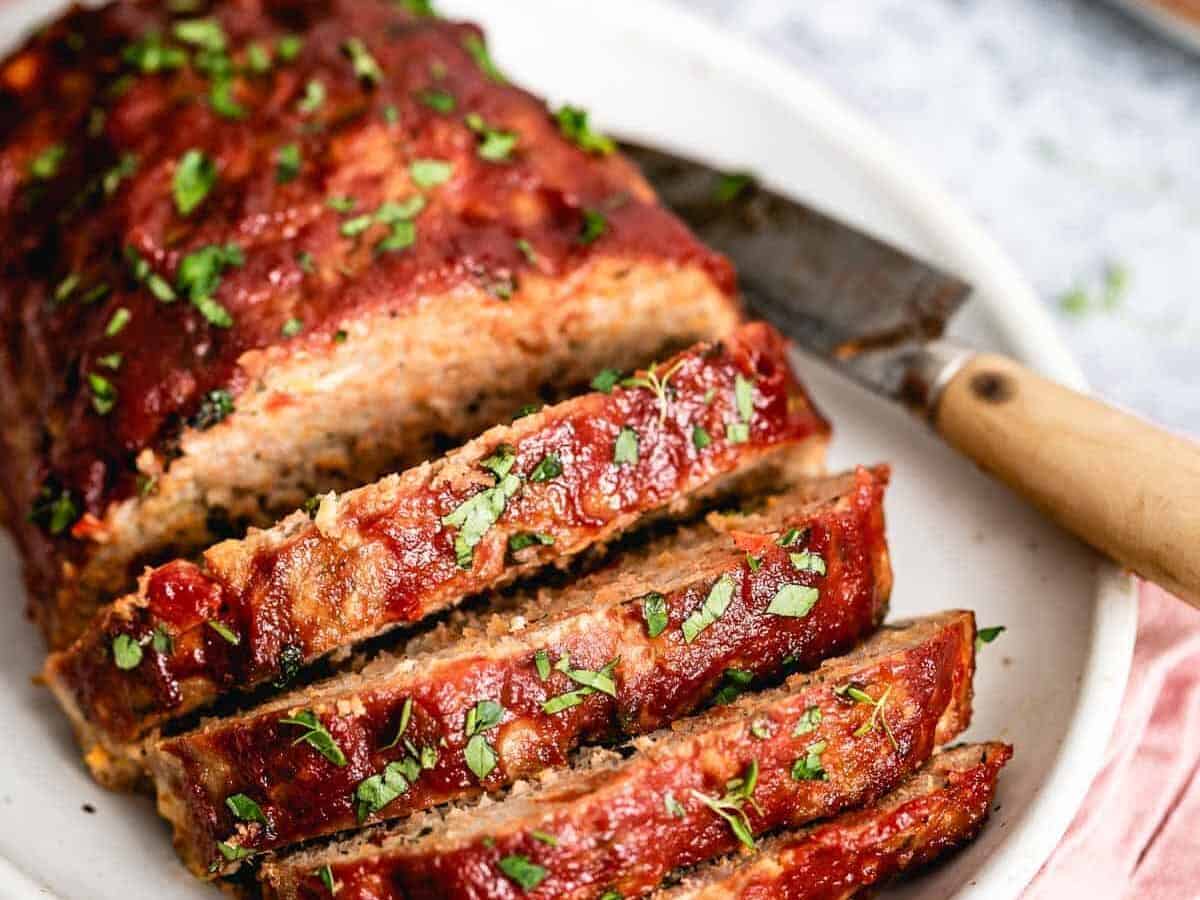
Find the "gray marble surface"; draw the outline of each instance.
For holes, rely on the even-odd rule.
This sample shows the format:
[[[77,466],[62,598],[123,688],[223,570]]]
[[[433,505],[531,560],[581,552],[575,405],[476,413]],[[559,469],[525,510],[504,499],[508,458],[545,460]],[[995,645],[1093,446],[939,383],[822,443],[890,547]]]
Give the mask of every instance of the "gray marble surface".
[[[1184,432],[1200,436],[1200,60],[1098,0],[674,0],[765,47],[819,80],[883,129],[950,190],[1015,259],[1055,315],[1060,333],[1077,356],[1097,393]]]

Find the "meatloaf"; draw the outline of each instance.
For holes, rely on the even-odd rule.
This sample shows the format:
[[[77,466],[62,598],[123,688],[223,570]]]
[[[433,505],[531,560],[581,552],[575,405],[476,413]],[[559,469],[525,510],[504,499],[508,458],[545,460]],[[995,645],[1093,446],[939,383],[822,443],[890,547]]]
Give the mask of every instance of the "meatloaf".
[[[1011,757],[1011,746],[999,743],[960,746],[937,754],[916,774],[872,807],[846,814],[796,834],[787,834],[768,840],[752,858],[728,860],[693,873],[678,887],[655,894],[655,900],[845,900],[901,873],[919,869],[974,838],[987,817],[1001,769]]]
[[[719,343],[703,344],[623,381],[494,428],[442,458],[343,495],[327,494],[307,512],[298,511],[273,528],[216,545],[203,553],[201,563],[174,561],[143,575],[139,590],[101,611],[74,645],[48,659],[45,678],[78,727],[95,774],[112,784],[128,776],[127,745],[161,722],[203,706],[223,693],[271,681],[285,683],[302,665],[403,623],[415,622],[478,591],[493,588],[614,537],[653,514],[676,510],[754,478],[777,479],[781,470],[812,470],[823,457],[828,430],[790,371],[785,341],[767,325],[751,323]],[[513,540],[530,543],[520,554],[510,552]]]
[[[731,269],[662,208],[634,167],[573,106],[556,110],[509,83],[490,57],[479,29],[419,14],[426,5],[374,0],[219,0],[198,4],[120,0],[98,9],[73,8],[0,63],[0,410],[0,481],[6,518],[23,554],[33,613],[53,649],[74,639],[101,602],[131,588],[141,569],[273,521],[314,493],[354,487],[437,454],[529,404],[562,396],[606,367],[633,368],[698,340],[725,335],[738,321]]]
[[[668,873],[756,843],[757,834],[783,826],[795,826],[879,799],[919,768],[937,745],[961,731],[969,720],[975,629],[971,613],[952,612],[885,628],[849,656],[826,663],[812,675],[795,675],[781,688],[743,698],[731,705],[676,724],[671,731],[635,740],[637,752],[627,758],[609,753],[577,770],[551,777],[532,790],[516,790],[499,804],[486,799],[471,809],[420,814],[399,827],[367,830],[357,838],[266,862],[261,871],[268,898],[328,897],[331,883],[340,900],[552,897],[567,900],[597,899],[609,892],[632,897],[657,887]]]
[[[848,650],[882,621],[892,584],[881,511],[887,472],[864,471],[801,485],[753,515],[711,516],[708,523],[615,558],[606,568],[561,590],[546,590],[504,615],[475,614],[435,638],[415,640],[404,657],[384,656],[359,673],[342,675],[240,715],[211,721],[202,728],[158,743],[150,755],[160,810],[175,826],[176,846],[196,874],[235,867],[242,856],[501,788],[552,765],[562,765],[579,744],[660,729],[715,695],[727,703],[746,688],[777,681],[789,668],[811,668],[829,656]],[[337,750],[296,742],[298,721],[310,719],[329,734]],[[706,609],[720,610],[709,623]]]

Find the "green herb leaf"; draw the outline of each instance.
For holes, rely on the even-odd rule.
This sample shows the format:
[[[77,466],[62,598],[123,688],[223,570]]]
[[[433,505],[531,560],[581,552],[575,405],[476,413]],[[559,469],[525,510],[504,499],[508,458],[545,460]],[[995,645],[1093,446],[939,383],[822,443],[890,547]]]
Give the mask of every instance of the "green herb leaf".
[[[401,714],[395,737],[389,742],[381,747],[380,750],[384,750],[389,749],[397,745],[401,740],[410,723],[414,702],[412,696],[406,698],[402,707]]]
[[[499,860],[498,865],[501,871],[525,892],[532,891],[544,880],[548,873],[544,867],[535,864],[523,855],[508,855]]]
[[[291,717],[280,720],[280,724],[298,726],[307,730],[293,741],[293,745],[303,742],[307,743],[333,764],[339,767],[347,766],[347,758],[330,733],[312,710],[304,710]]]
[[[457,563],[461,568],[470,569],[473,563],[473,550],[504,511],[508,501],[520,490],[521,482],[517,476],[509,474],[500,478],[497,484],[470,497],[441,520],[443,525],[457,530],[454,542]]]
[[[822,713],[819,707],[815,706],[810,706],[805,709],[793,731],[793,736],[798,736],[815,731],[822,719]]]
[[[237,793],[227,797],[225,803],[235,817],[245,822],[257,822],[265,825],[270,824],[258,803],[244,793]]]
[[[206,624],[210,627],[228,643],[235,646],[240,644],[240,636],[226,625],[218,620],[206,620]]]
[[[107,415],[115,407],[117,399],[117,390],[106,377],[95,373],[89,373],[87,377],[92,396],[92,406],[99,415]]]
[[[165,279],[152,269],[148,261],[141,257],[134,247],[127,245],[123,251],[132,276],[138,282],[144,284],[157,299],[165,303],[170,303],[178,299],[172,287]],[[88,302],[88,297],[84,297],[83,302]]]
[[[286,644],[280,650],[277,657],[277,668],[280,674],[272,683],[275,687],[282,688],[287,686],[297,676],[303,662],[303,652],[300,647],[290,644]]]
[[[669,618],[666,599],[661,593],[651,592],[642,597],[642,611],[647,627],[647,633],[650,638],[655,638],[665,631],[669,623]]]
[[[377,86],[383,80],[383,71],[362,40],[353,36],[342,43],[342,52],[349,57],[356,77],[370,86]]]
[[[977,629],[975,644],[976,652],[982,649],[984,645],[992,643],[998,636],[1006,630],[1006,626],[992,626]]]
[[[686,643],[690,643],[723,615],[732,599],[736,583],[727,575],[721,577],[712,587],[702,605],[688,616],[682,624],[682,632]]]
[[[714,191],[714,199],[719,203],[727,203],[738,197],[755,183],[753,176],[745,173],[729,173],[721,175]]]
[[[241,119],[245,117],[246,111],[236,100],[234,96],[235,81],[230,75],[218,75],[213,78],[210,86],[209,99],[210,105],[217,114],[230,119]]]
[[[549,452],[542,458],[529,475],[529,480],[538,483],[543,483],[551,480],[562,474],[563,466],[558,456],[554,452]]]
[[[749,426],[745,423],[729,423],[726,427],[726,438],[729,443],[733,444],[746,443],[749,439]]]
[[[375,251],[380,253],[400,251],[414,245],[416,238],[416,224],[410,221],[397,221],[392,226],[389,234],[375,245]]]
[[[819,592],[817,588],[794,584],[786,584],[781,586],[767,608],[767,613],[780,616],[797,617],[807,616],[819,598]]]
[[[285,62],[291,62],[297,57],[303,48],[304,40],[296,34],[281,36],[276,45],[276,52],[280,61]]]
[[[468,740],[464,753],[468,767],[481,782],[493,771],[496,765],[496,758],[495,751],[482,734],[476,734]]]
[[[886,707],[892,688],[889,684],[877,701],[864,690],[851,683],[846,683],[835,688],[834,693],[839,696],[847,697],[858,703],[865,704],[873,708],[871,716],[855,730],[854,736],[861,737],[874,731],[877,725],[881,725],[884,732],[894,749],[898,750],[899,746],[886,717]]]
[[[468,711],[465,724],[466,735],[470,737],[489,729],[499,724],[503,716],[504,708],[497,702],[486,699],[477,702],[475,706]]]
[[[45,148],[33,158],[29,167],[30,175],[39,180],[50,180],[57,176],[62,162],[68,152],[64,144],[54,144]]]
[[[752,382],[738,374],[735,379],[735,403],[740,419],[747,424],[751,420],[754,410],[754,387]]]
[[[454,96],[446,91],[434,89],[430,89],[421,93],[419,96],[420,101],[428,107],[438,112],[445,113],[452,112],[456,106],[456,101]]]
[[[784,547],[790,546],[798,542],[806,532],[796,528],[790,528],[784,532],[776,542],[779,546]]]
[[[276,155],[276,182],[282,184],[290,182],[297,178],[302,167],[301,151],[298,144],[290,143],[280,147]]]
[[[748,688],[753,679],[753,672],[735,668],[727,668],[724,672],[724,680],[721,687],[714,696],[713,700],[716,705],[726,705],[732,702]]]
[[[708,432],[702,426],[695,426],[692,435],[693,443],[697,450],[701,450],[709,446],[712,440]]]
[[[252,42],[245,47],[246,66],[251,72],[261,75],[270,71],[272,64],[271,52],[260,43]]]
[[[766,740],[772,735],[767,720],[755,720],[750,727],[751,734],[758,740]]]
[[[550,546],[554,545],[554,539],[552,535],[535,532],[521,532],[510,536],[508,544],[510,553],[516,553],[531,546],[537,545]]]
[[[552,847],[558,846],[558,840],[555,836],[544,831],[535,829],[530,831],[530,835],[533,839]]]
[[[97,357],[97,364],[108,369],[115,371],[120,369],[124,356],[120,353],[112,353]]]
[[[614,387],[621,379],[621,374],[617,369],[606,368],[596,375],[590,383],[591,389],[607,394],[611,393]]]
[[[354,210],[357,204],[356,198],[348,196],[331,196],[325,202],[326,206],[335,211],[342,214],[346,214]]]
[[[137,641],[127,634],[120,634],[115,637],[112,643],[112,651],[115,665],[122,670],[130,670],[136,668],[143,659],[143,650]]]
[[[463,46],[471,56],[477,65],[487,77],[496,82],[502,84],[506,82],[506,78],[495,65],[482,38],[474,34],[468,34],[463,41]]]
[[[564,104],[555,114],[556,121],[562,134],[586,152],[601,155],[611,154],[615,149],[615,144],[611,139],[590,127],[587,112],[580,108]]]
[[[170,634],[166,629],[164,625],[160,624],[155,627],[151,637],[151,645],[154,651],[161,655],[169,655],[173,653],[173,640]]]
[[[693,789],[692,794],[726,822],[740,842],[751,849],[755,848],[755,841],[744,807],[747,802],[753,804],[752,796],[757,782],[758,770],[757,761],[752,761],[743,777],[731,780],[726,786],[726,794],[719,798],[712,797]]]
[[[163,71],[180,68],[187,63],[187,53],[181,48],[164,44],[160,34],[149,34],[140,40],[125,46],[122,51],[122,61],[145,74],[153,74]]]
[[[116,193],[121,183],[136,172],[138,165],[138,159],[134,154],[127,153],[122,155],[117,164],[105,172],[101,178],[101,186],[105,196],[111,196]]]
[[[292,317],[285,321],[281,329],[281,334],[286,337],[293,337],[299,334],[303,331],[304,325],[300,318]]]
[[[542,704],[543,712],[552,715],[580,704],[584,698],[598,691],[615,697],[616,688],[613,676],[619,658],[613,659],[599,672],[570,668],[568,656],[564,654],[554,668],[583,687],[551,698]]]
[[[623,426],[620,430],[615,442],[613,460],[615,465],[632,464],[638,463],[639,458],[638,433],[631,427]]]
[[[591,244],[607,231],[608,225],[605,215],[595,210],[585,208],[582,212],[582,221],[580,231],[577,237],[577,242],[584,245]]]
[[[364,214],[346,220],[340,224],[340,235],[347,237],[353,237],[358,235],[367,230],[374,222],[374,217],[369,214]]]
[[[316,870],[314,874],[318,877],[322,884],[331,894],[335,894],[335,883],[333,874],[329,864],[325,864],[320,869]]]
[[[104,332],[105,336],[110,338],[115,336],[121,332],[132,318],[131,314],[127,308],[121,307],[114,312],[107,325]]]
[[[536,670],[540,680],[544,681],[550,677],[551,671],[551,667],[547,650],[539,649],[535,654],[534,660]]]
[[[254,853],[251,849],[233,845],[220,840],[217,844],[218,849],[226,861],[235,861],[247,858]]]
[[[238,244],[230,243],[225,245],[207,245],[185,256],[180,264],[177,276],[177,285],[181,293],[187,295],[192,303],[211,324],[227,328],[233,324],[228,311],[212,298],[220,285],[222,274],[228,267],[241,267],[244,263],[244,254]]]
[[[189,149],[180,159],[176,167],[173,178],[173,192],[176,208],[181,215],[187,216],[199,206],[209,194],[217,180],[217,170],[214,162],[198,149]]]
[[[509,444],[500,444],[491,455],[480,462],[480,466],[495,475],[497,479],[501,479],[510,473],[516,461],[515,449]]]
[[[210,18],[179,21],[173,25],[173,35],[178,40],[214,54],[221,54],[226,50],[227,42],[224,32],[219,22]]]
[[[306,83],[304,96],[299,102],[297,106],[298,111],[304,115],[310,115],[320,110],[326,99],[327,94],[323,82],[318,79],[312,79]]]
[[[80,517],[80,510],[68,489],[60,488],[48,481],[42,487],[32,505],[29,515],[30,520],[53,535],[59,535],[72,526]]]
[[[215,389],[205,395],[197,412],[190,421],[191,426],[199,430],[205,430],[221,422],[235,411],[233,398],[227,390],[221,389]]]
[[[819,741],[808,745],[805,751],[805,755],[796,759],[793,765],[791,773],[793,779],[797,781],[828,781],[828,775],[823,767],[822,755],[827,746],[827,741]]]
[[[799,572],[811,572],[821,575],[825,575],[827,571],[825,560],[818,554],[806,550],[796,553],[788,554],[793,565]]]
[[[416,159],[409,164],[409,170],[411,178],[419,187],[428,188],[443,184],[453,176],[453,164],[448,161],[433,159]]]
[[[405,765],[401,762],[391,762],[386,765],[383,772],[367,777],[358,784],[355,791],[356,809],[356,818],[360,825],[372,814],[379,811],[409,790],[410,782],[405,772]]]
[[[682,805],[677,801],[672,792],[667,792],[663,798],[664,806],[667,813],[676,818],[685,818],[686,812]]]

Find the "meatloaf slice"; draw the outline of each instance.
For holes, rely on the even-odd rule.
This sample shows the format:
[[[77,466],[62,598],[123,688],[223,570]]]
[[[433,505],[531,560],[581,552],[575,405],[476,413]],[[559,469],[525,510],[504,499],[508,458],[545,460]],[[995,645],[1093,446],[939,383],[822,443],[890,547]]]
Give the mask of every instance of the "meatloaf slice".
[[[563,589],[546,591],[503,616],[472,615],[458,630],[438,636],[439,648],[421,653],[419,638],[404,657],[384,656],[359,673],[342,675],[251,711],[157,743],[149,756],[161,811],[175,826],[176,846],[195,873],[235,867],[243,853],[259,852],[500,788],[552,765],[562,765],[581,743],[652,731],[690,712],[715,694],[728,703],[753,681],[771,683],[792,666],[806,669],[855,645],[882,621],[892,584],[881,509],[887,472],[862,471],[804,485],[769,500],[766,510],[749,516],[710,516],[709,523],[620,556],[604,569]],[[338,750],[331,754],[309,745],[294,746],[298,720],[310,717],[329,733]],[[504,717],[473,734],[463,723],[499,707]],[[692,628],[708,605],[724,610],[706,628]]]
[[[838,817],[795,834],[786,834],[766,841],[754,857],[730,859],[695,871],[679,887],[654,894],[656,900],[754,900],[769,897],[785,900],[846,900],[903,872],[916,870],[974,839],[988,815],[1000,771],[1011,757],[1012,748],[1002,742],[961,746],[935,755],[922,769],[874,806]]]
[[[389,0],[214,0],[173,16],[170,4],[120,0],[98,9],[74,8],[0,63],[0,462],[0,506],[21,547],[35,617],[55,650],[77,637],[100,603],[132,588],[141,569],[274,521],[317,492],[348,489],[438,455],[530,403],[560,398],[604,367],[632,368],[737,326],[731,269],[660,206],[639,173],[571,107],[552,114],[541,100],[508,83],[492,63],[478,28],[413,14]]]
[[[266,862],[261,871],[268,898],[327,897],[331,881],[340,900],[539,896],[575,900],[596,899],[611,891],[630,897],[654,889],[670,871],[723,855],[773,828],[798,825],[879,799],[926,762],[936,744],[955,736],[969,721],[975,628],[970,612],[950,612],[885,628],[849,656],[825,663],[814,674],[793,676],[782,688],[742,698],[734,704],[676,724],[672,730],[634,741],[639,751],[625,759],[610,754],[576,771],[549,776],[534,790],[516,790],[500,804],[486,799],[471,809],[417,815],[397,828],[369,829],[357,838]]]
[[[491,430],[443,458],[340,496],[328,493],[308,514],[300,510],[271,529],[206,550],[200,565],[178,560],[143,575],[139,591],[103,610],[76,643],[48,660],[45,678],[78,726],[96,774],[110,783],[129,773],[110,758],[152,727],[211,702],[220,694],[270,681],[284,682],[302,665],[403,623],[409,623],[613,538],[653,514],[678,511],[752,478],[778,479],[780,469],[812,470],[823,457],[828,430],[790,371],[785,341],[768,326],[751,323],[721,343],[703,344],[604,391],[587,394]],[[513,541],[533,543],[517,555],[509,551]]]

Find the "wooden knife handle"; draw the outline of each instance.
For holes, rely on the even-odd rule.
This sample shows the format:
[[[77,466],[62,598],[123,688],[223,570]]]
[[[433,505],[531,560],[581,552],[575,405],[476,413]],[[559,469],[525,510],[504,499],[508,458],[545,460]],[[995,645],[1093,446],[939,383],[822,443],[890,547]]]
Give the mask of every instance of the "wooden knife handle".
[[[1009,358],[980,353],[971,357],[943,388],[933,415],[935,426],[947,441],[1021,494],[1072,533],[1140,575],[1200,607],[1200,445],[1171,434],[1143,420],[1040,377]]]

